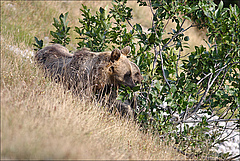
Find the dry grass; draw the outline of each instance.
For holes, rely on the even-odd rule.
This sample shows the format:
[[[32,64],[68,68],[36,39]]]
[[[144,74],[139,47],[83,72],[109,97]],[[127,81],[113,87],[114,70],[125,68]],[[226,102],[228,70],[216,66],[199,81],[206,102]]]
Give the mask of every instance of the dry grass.
[[[182,156],[157,138],[149,134],[144,134],[140,132],[137,125],[128,120],[119,118],[110,114],[93,102],[87,102],[75,97],[69,92],[64,91],[62,87],[45,79],[40,71],[27,59],[9,50],[3,45],[1,59],[1,130],[1,158],[4,159],[112,159],[182,159]]]
[[[78,2],[74,1],[67,2],[43,1],[33,2],[29,1],[21,2],[11,2],[1,2],[1,159],[112,159],[154,159],[181,160],[185,158],[156,137],[150,134],[144,134],[140,132],[137,125],[131,121],[114,116],[92,102],[73,97],[71,93],[64,91],[60,85],[51,82],[43,77],[41,71],[28,59],[19,54],[8,49],[10,44],[23,50],[28,49],[33,50],[34,36],[39,38],[50,37],[49,31],[55,28],[51,25],[53,17],[57,17],[62,13],[69,11],[69,26],[75,26],[79,25],[78,18],[81,17],[80,8],[82,3],[89,6],[95,12],[97,7],[102,6],[111,5],[110,1],[103,2],[101,1],[82,1]],[[146,7],[143,12],[132,1],[129,5],[136,8],[134,11],[134,21],[138,20],[145,26],[149,27],[149,21],[142,15],[148,15]],[[73,47],[75,47],[76,41],[72,38],[77,37],[72,30],[71,35]]]

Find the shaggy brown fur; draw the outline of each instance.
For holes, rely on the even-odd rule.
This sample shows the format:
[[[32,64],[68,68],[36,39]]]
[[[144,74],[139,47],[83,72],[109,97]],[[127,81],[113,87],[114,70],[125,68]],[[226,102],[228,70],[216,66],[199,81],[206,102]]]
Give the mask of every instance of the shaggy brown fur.
[[[35,55],[35,60],[41,68],[43,68],[45,72],[46,76],[50,76],[51,78],[57,82],[62,81],[63,77],[63,71],[66,64],[70,62],[73,56],[73,55],[69,53],[68,49],[58,44],[54,44],[50,46],[48,46],[38,51]]]
[[[126,47],[121,50],[115,49],[111,52],[92,52],[85,48],[79,50],[72,55],[68,51],[65,47],[55,44],[44,48],[38,51],[35,56],[36,61],[40,65],[45,69],[47,74],[51,76],[53,79],[58,81],[60,80],[64,82],[68,88],[80,89],[79,88],[83,89],[89,86],[94,90],[98,90],[103,89],[105,85],[113,85],[117,87],[122,84],[126,86],[133,87],[135,86],[134,82],[133,82],[132,67],[131,63],[126,56],[130,51],[130,47]]]
[[[125,48],[129,48],[128,52],[124,53],[126,49],[122,50],[115,49],[111,52],[100,52],[98,53],[83,49],[76,52],[73,57],[71,61],[66,65],[66,79],[68,80],[73,79],[69,83],[70,86],[76,88],[74,89],[90,87],[95,90],[99,90],[103,89],[106,85],[110,85],[118,87],[122,84],[126,86],[133,87],[135,86],[132,76],[132,70],[130,61],[127,59],[126,55],[130,52],[130,47]]]
[[[56,81],[58,82],[60,81],[64,83],[65,87],[74,91],[79,94],[85,91],[97,91],[102,90],[108,85],[117,87],[122,84],[126,86],[133,87],[137,84],[141,83],[143,78],[138,67],[135,63],[129,61],[126,56],[130,51],[130,47],[126,47],[121,50],[116,49],[111,52],[92,52],[87,48],[83,48],[77,51],[73,54],[70,54],[68,50],[64,47],[58,44],[54,44],[38,51],[35,56],[36,62],[45,70],[46,74]],[[117,100],[117,106],[118,110],[122,113],[128,114],[132,113],[131,108],[129,102],[123,103]],[[111,95],[108,100],[108,105],[116,103],[117,91],[112,91]]]

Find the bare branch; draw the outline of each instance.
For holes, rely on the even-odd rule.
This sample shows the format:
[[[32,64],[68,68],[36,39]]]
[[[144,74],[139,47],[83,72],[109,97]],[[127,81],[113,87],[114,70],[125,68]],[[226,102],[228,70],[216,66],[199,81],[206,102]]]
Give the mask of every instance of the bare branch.
[[[205,121],[209,123],[212,122],[226,122],[233,121],[237,121],[240,119],[215,119],[213,120],[207,120]],[[184,123],[198,123],[203,121],[201,120],[186,120],[181,122]],[[182,121],[178,121],[180,122],[176,122],[179,123]]]
[[[194,27],[193,23],[194,24],[193,22],[190,26],[183,30],[174,35],[163,47],[162,50],[164,50],[176,37],[184,32],[188,30],[192,27]],[[185,22],[185,18],[182,24],[182,26],[184,22]]]
[[[227,64],[221,68],[220,69],[216,75],[211,82],[211,79],[213,75],[213,73],[210,73],[210,77],[208,83],[207,88],[204,93],[199,102],[197,106],[196,104],[196,107],[191,108],[193,109],[193,112],[190,114],[193,114],[197,112],[201,105],[203,101],[204,101],[209,90],[215,81],[217,77],[218,77],[222,70],[226,68],[227,66]],[[186,117],[189,118],[189,117],[190,116]]]
[[[161,66],[163,74],[164,79],[169,87],[170,90],[171,88],[171,87],[166,77],[164,69],[163,63],[162,50],[159,51],[161,62]],[[160,44],[159,43],[159,45],[160,45]]]
[[[207,77],[211,74],[213,73],[210,73],[206,75],[200,80],[199,81],[197,84],[198,85]]]
[[[188,113],[188,105],[190,104],[187,104],[186,111],[184,112],[184,116],[182,120],[182,122],[186,120],[185,119]],[[188,103],[191,97],[191,94],[190,94],[188,99]]]
[[[208,83],[207,88],[204,93],[199,102],[198,105],[197,104],[195,108],[193,108],[193,113],[192,111],[191,115],[197,112],[203,101],[204,101],[207,94],[211,86],[210,87],[210,82],[213,74],[211,73]],[[189,118],[189,116],[186,117]]]
[[[180,57],[181,50],[179,48],[178,58],[176,64],[176,71],[177,79],[179,79],[178,70],[178,64]]]
[[[227,158],[227,160],[232,160],[240,157],[240,154],[232,157]]]

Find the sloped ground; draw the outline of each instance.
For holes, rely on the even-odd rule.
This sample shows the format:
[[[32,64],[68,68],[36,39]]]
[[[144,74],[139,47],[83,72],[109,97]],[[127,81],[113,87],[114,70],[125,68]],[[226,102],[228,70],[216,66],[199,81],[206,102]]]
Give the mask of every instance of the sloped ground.
[[[15,52],[2,44],[1,59],[1,146],[1,155],[2,159],[112,159],[183,159],[184,157],[179,154],[174,150],[156,137],[149,134],[142,134],[135,123],[126,119],[120,119],[106,111],[92,102],[73,97],[71,93],[64,91],[62,87],[45,79],[43,75],[29,59]]]
[[[140,132],[138,126],[132,121],[125,119],[121,119],[107,112],[101,107],[97,106],[95,102],[73,97],[71,93],[64,91],[60,85],[51,82],[43,76],[42,72],[37,68],[31,60],[31,56],[33,37],[36,36],[41,38],[49,35],[49,30],[53,30],[51,25],[53,17],[58,17],[61,13],[73,8],[69,14],[76,16],[68,18],[76,21],[80,14],[73,15],[82,6],[75,3],[41,1],[43,2],[1,2],[1,29],[2,33],[1,38],[1,159],[105,159],[134,159],[181,160],[185,158],[163,142],[153,135]]]

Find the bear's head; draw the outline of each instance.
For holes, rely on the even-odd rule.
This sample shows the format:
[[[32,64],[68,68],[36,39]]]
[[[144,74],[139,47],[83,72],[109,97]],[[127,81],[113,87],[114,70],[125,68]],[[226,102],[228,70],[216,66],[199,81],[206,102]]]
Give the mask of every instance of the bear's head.
[[[111,53],[111,55],[110,60],[111,64],[109,68],[110,78],[112,84],[119,85],[121,84],[125,86],[129,86],[131,88],[135,87],[135,84],[133,80],[133,71],[132,66],[130,60],[125,56],[130,53],[131,49],[129,46],[127,46],[121,50],[117,49],[114,49]]]

